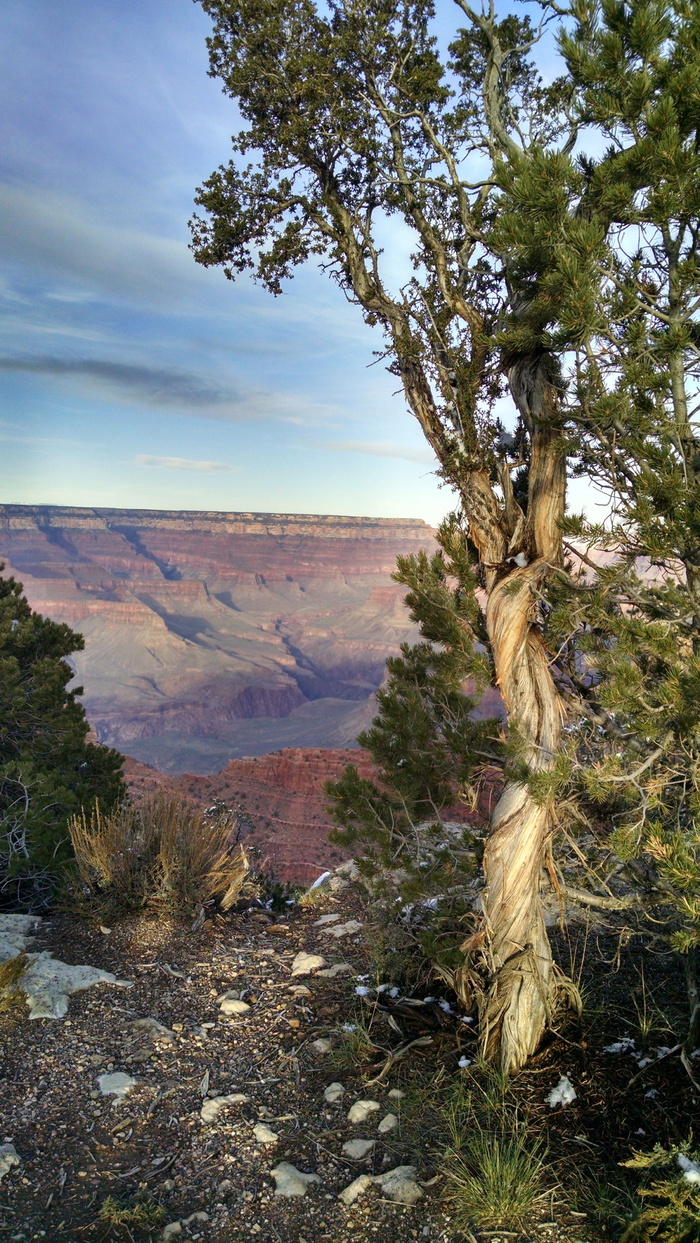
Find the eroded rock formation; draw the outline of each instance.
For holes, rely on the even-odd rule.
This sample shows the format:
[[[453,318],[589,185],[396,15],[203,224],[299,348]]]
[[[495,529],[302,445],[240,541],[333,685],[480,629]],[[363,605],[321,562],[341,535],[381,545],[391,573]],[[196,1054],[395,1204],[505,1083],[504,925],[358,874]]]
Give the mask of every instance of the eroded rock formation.
[[[381,681],[387,656],[416,635],[402,602],[403,588],[390,581],[398,554],[433,547],[433,532],[423,521],[241,513],[147,511],[0,505],[0,559],[22,583],[33,608],[84,633],[87,648],[75,656],[76,678],[85,687],[85,709],[99,739],[164,770],[210,772],[222,767],[230,757],[261,754],[286,746],[350,746],[374,713],[370,697]]]

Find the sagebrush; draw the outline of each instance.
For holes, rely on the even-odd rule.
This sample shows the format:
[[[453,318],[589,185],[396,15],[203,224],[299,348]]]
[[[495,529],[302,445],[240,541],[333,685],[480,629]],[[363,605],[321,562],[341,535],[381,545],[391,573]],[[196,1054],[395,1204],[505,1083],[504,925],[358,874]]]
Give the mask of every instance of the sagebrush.
[[[84,813],[70,820],[69,830],[76,863],[70,892],[74,901],[116,911],[149,908],[189,911],[216,901],[225,911],[238,899],[249,871],[247,855],[239,842],[237,816],[219,805],[206,814],[172,793],[158,792],[139,802],[127,802],[111,814],[103,814],[98,806],[89,818]]]

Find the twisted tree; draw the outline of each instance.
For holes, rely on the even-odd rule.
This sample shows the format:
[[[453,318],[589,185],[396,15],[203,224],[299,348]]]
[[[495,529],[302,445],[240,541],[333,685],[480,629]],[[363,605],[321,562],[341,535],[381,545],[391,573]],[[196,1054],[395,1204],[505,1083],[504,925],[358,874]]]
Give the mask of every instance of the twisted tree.
[[[443,60],[431,31],[433,7],[427,0],[333,0],[325,7],[306,0],[199,0],[213,21],[209,68],[237,104],[245,126],[233,140],[234,156],[199,189],[196,202],[207,213],[192,220],[194,256],[204,266],[221,265],[229,279],[249,270],[275,295],[297,266],[316,256],[368,321],[383,331],[385,354],[461,508],[462,537],[472,556],[485,604],[486,647],[520,755],[495,810],[485,855],[484,930],[467,944],[455,984],[469,1002],[477,970],[483,1052],[507,1069],[517,1069],[537,1046],[556,1002],[559,985],[542,916],[539,884],[552,823],[550,802],[535,796],[525,773],[548,772],[558,753],[564,708],[544,635],[546,583],[561,565],[567,449],[560,369],[550,325],[558,298],[548,282],[556,240],[541,225],[567,218],[574,124],[565,115],[569,88],[560,81],[545,89],[529,56],[540,34],[525,17],[497,16],[492,0],[480,13],[458,0],[454,12],[461,23]],[[413,271],[401,288],[391,288],[378,239],[380,227],[393,218],[409,226],[414,240]],[[517,196],[533,163],[540,169],[537,196],[518,205]],[[510,391],[514,426],[508,433],[496,413],[495,402]],[[598,227],[581,218],[578,237],[583,264]],[[528,211],[539,227],[522,248],[517,229],[528,231]],[[515,205],[510,217],[502,212],[504,187]],[[569,313],[578,302],[571,279]],[[478,637],[463,615],[470,640]]]

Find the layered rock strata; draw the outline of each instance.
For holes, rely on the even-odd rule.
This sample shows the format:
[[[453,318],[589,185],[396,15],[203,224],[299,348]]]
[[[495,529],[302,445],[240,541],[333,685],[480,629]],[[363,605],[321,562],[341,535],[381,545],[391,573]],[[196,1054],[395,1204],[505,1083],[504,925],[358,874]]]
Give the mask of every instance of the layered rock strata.
[[[83,632],[87,647],[74,658],[77,681],[83,685],[87,714],[98,738],[163,769],[207,772],[221,767],[230,756],[262,754],[285,745],[349,746],[372,717],[371,696],[381,682],[387,656],[417,636],[402,602],[403,589],[390,580],[398,555],[434,547],[432,530],[422,521],[303,515],[155,511],[0,505],[0,561],[21,581],[32,607]]]

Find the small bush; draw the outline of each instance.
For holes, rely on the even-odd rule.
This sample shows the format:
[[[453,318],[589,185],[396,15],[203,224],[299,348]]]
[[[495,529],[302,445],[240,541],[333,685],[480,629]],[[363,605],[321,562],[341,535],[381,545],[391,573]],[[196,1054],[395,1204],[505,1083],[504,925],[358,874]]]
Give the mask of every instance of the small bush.
[[[30,963],[28,956],[23,951],[0,964],[0,1012],[6,1011],[22,1004],[27,994],[19,986],[19,982]]]
[[[72,903],[115,913],[149,907],[175,911],[192,910],[217,900],[224,911],[230,908],[239,896],[248,872],[248,858],[237,840],[237,820],[233,814],[217,806],[210,815],[199,811],[174,794],[158,792],[139,803],[127,802],[110,815],[103,815],[98,807],[88,820],[84,814],[71,820],[69,830],[76,861],[71,893]]]

